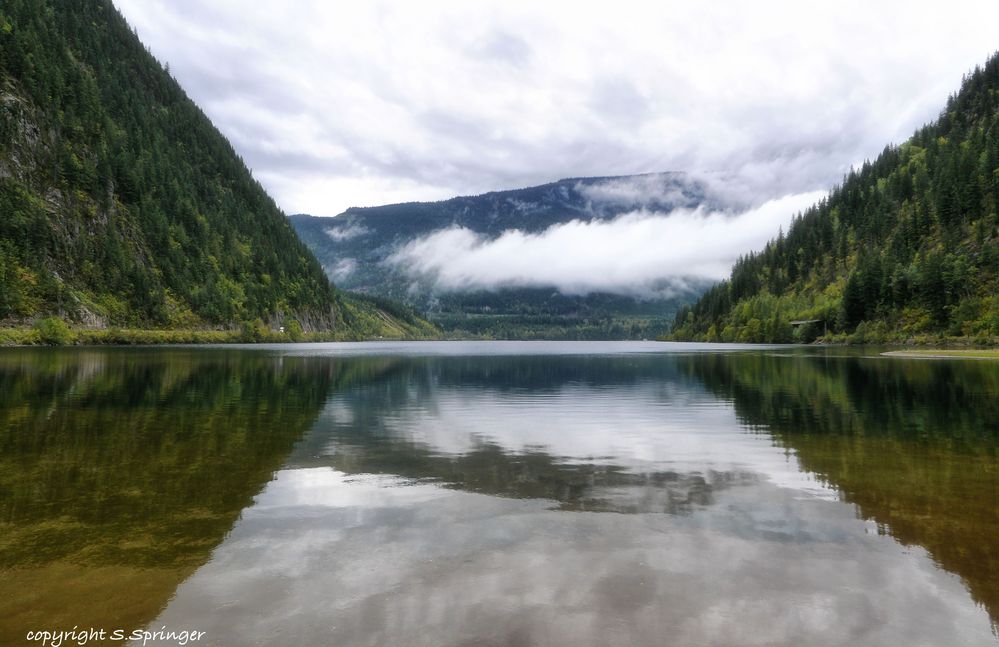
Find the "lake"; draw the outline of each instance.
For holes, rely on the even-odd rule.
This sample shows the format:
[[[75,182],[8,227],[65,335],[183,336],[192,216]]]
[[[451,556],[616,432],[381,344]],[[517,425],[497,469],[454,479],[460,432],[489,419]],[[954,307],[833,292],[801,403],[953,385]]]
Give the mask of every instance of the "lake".
[[[999,598],[999,362],[889,358],[872,349],[617,342],[426,342],[153,348],[0,349],[0,644],[24,644],[29,631],[107,630],[111,631],[199,631],[195,645],[996,645]],[[146,644],[180,644],[180,634]]]

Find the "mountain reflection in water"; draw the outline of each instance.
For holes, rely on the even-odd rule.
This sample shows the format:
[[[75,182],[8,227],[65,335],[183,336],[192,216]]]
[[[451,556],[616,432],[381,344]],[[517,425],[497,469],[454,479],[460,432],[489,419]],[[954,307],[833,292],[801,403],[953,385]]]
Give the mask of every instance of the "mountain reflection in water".
[[[486,344],[371,346],[284,348],[72,354],[54,371],[39,358],[0,356],[5,484],[0,500],[6,526],[3,569],[19,587],[46,580],[49,592],[76,613],[123,623],[56,575],[54,569],[82,569],[95,584],[143,592],[136,578],[107,576],[107,568],[168,574],[127,621],[204,629],[212,645],[326,642],[337,644],[995,644],[991,623],[999,616],[999,489],[996,450],[999,414],[999,362],[905,362],[834,349],[692,353],[700,346],[540,344],[507,355]],[[3,629],[52,613],[21,595]],[[40,488],[57,463],[66,474]]]

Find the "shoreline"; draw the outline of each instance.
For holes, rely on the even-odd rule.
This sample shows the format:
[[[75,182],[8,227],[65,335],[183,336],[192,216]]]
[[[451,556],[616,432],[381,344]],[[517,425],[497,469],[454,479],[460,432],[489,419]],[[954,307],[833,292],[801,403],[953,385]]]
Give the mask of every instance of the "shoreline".
[[[417,336],[362,336],[348,333],[326,332],[300,333],[292,334],[273,331],[255,331],[249,334],[242,330],[210,330],[184,329],[176,330],[115,328],[101,329],[69,329],[58,337],[47,337],[36,328],[0,328],[0,348],[37,347],[170,345],[175,344],[189,345],[275,343],[306,343],[395,340],[400,341],[417,341],[437,338]]]
[[[272,343],[303,343],[389,341],[525,341],[521,337],[497,338],[485,336],[451,336],[441,331],[435,335],[407,334],[369,335],[359,334],[355,331],[283,332],[260,327],[229,329],[76,328],[59,326],[54,330],[37,326],[0,327],[0,348],[35,347],[177,345],[206,345]],[[999,359],[999,339],[993,338],[986,340],[968,337],[929,338],[861,343],[840,337],[820,338],[809,344],[796,344],[804,347],[859,346],[896,347],[880,354],[891,357],[934,358],[960,358]],[[574,341],[562,338],[532,338],[535,341]],[[590,341],[647,341],[638,339],[595,339]],[[651,341],[664,342],[681,342],[686,340],[661,338]],[[743,345],[739,342],[698,342],[702,343]]]
[[[886,351],[881,353],[882,356],[899,358],[920,359],[958,359],[981,360],[999,360],[999,349],[991,348],[984,348],[980,349],[913,349]]]

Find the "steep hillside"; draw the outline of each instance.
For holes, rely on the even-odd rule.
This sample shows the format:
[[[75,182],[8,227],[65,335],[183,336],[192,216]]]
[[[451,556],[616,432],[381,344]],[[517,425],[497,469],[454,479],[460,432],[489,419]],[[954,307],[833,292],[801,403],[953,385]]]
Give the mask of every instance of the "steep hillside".
[[[902,146],[890,146],[874,161],[851,173],[827,198],[806,212],[762,251],[740,259],[729,278],[710,290],[693,306],[678,313],[672,335],[677,339],[740,341],[810,341],[821,333],[851,335],[854,341],[904,340],[920,336],[964,336],[984,341],[999,334],[999,54],[965,78],[961,91],[951,97],[937,121],[919,130]]]
[[[441,331],[412,308],[397,302],[361,294],[347,292],[339,294],[345,328],[350,332],[345,336],[339,335],[334,338],[338,340],[405,339],[436,339],[440,337]]]
[[[661,173],[637,176],[574,178],[534,187],[462,197],[431,203],[409,203],[366,208],[352,208],[334,218],[320,218],[302,214],[290,216],[297,233],[319,258],[330,278],[343,288],[400,300],[429,313],[431,318],[451,333],[512,338],[637,338],[664,334],[678,307],[695,299],[712,282],[690,278],[657,294],[641,296],[600,292],[562,293],[555,286],[513,285],[483,288],[465,288],[440,285],[433,274],[418,273],[405,263],[393,262],[393,255],[410,243],[449,229],[463,229],[488,242],[514,230],[535,235],[565,223],[610,220],[631,212],[666,213],[679,208],[725,210],[738,206],[720,199],[702,183],[679,173]]]
[[[257,318],[274,323],[293,316],[306,331],[342,328],[340,305],[320,266],[223,136],[144,47],[109,0],[6,0],[0,7],[0,322],[19,323],[41,314],[59,314],[79,324],[158,327],[227,326]]]

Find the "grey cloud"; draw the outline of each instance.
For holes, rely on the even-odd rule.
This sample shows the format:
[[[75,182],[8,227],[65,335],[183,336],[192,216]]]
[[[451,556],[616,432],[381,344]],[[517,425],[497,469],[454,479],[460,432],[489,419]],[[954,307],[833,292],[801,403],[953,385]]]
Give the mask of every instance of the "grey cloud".
[[[210,3],[157,0],[115,1],[159,60],[170,62],[172,73],[227,136],[287,211],[333,215],[350,206],[467,194],[538,184],[560,178],[676,170],[732,178],[754,205],[787,194],[830,188],[849,169],[935,116],[964,73],[992,52],[999,6],[960,1],[949,12],[891,2],[872,7],[855,0],[819,20],[795,2],[750,9],[737,2],[671,7],[640,3],[610,6],[462,4],[430,8],[411,3],[372,5],[296,0],[275,8],[228,0]],[[948,46],[928,51],[921,43],[943,39]]]
[[[437,109],[431,109],[422,112],[417,118],[419,123],[426,128],[428,132],[434,136],[459,141],[486,141],[490,140],[489,125],[466,116],[453,114]]]
[[[329,269],[330,275],[334,282],[341,282],[356,271],[358,264],[355,258],[344,258],[339,261]]]
[[[597,82],[592,93],[591,104],[595,111],[599,113],[605,121],[625,127],[633,127],[643,122],[651,116],[652,110],[647,98],[627,79],[619,78],[610,78]]]
[[[333,241],[343,241],[367,234],[369,230],[363,226],[355,224],[348,224],[344,226],[330,227],[324,231]]]
[[[516,67],[522,67],[532,58],[533,51],[529,44],[516,35],[500,30],[491,32],[484,38],[468,49],[469,53],[490,62],[499,62]]]

